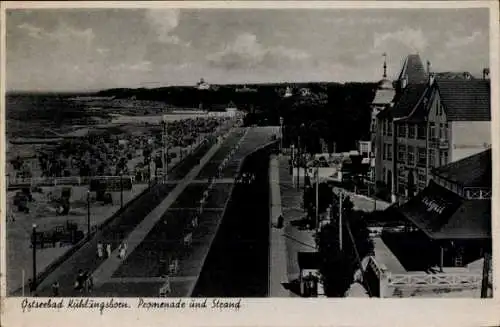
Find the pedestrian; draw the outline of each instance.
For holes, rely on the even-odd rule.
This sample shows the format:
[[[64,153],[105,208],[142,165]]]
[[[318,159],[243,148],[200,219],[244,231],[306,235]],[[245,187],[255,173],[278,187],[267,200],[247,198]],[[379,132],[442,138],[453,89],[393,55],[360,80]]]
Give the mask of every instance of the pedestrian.
[[[58,281],[55,281],[52,285],[52,296],[55,297],[59,296],[59,285]]]
[[[107,245],[106,243],[106,249],[108,259],[110,256],[111,258],[112,248],[111,250],[111,245],[109,242]]]
[[[93,276],[89,273],[88,274],[88,275],[86,283],[87,290],[90,294],[92,292],[94,284]]]
[[[124,245],[122,245],[124,244],[120,245],[119,250],[119,258],[123,260],[125,257],[125,252],[126,250]]]
[[[279,229],[283,228],[284,222],[284,218],[282,214],[280,214],[279,218],[278,216],[277,224],[277,228]]]
[[[75,290],[82,291],[84,286],[83,284],[85,280],[85,276],[84,272],[80,269],[77,276],[75,283],[75,287],[74,285]]]
[[[103,244],[100,242],[98,242],[97,247],[97,255],[100,260],[102,258],[104,253],[103,252]]]

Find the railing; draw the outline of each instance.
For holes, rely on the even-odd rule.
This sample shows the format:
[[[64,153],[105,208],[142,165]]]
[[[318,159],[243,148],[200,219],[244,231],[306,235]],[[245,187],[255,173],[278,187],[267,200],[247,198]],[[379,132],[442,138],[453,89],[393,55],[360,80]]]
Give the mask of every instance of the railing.
[[[466,273],[453,273],[431,274],[393,274],[389,273],[387,279],[387,285],[395,287],[443,287],[447,288],[460,287],[467,287],[465,286],[476,287],[481,285],[482,278],[482,274]]]
[[[66,177],[45,177],[23,178],[19,178],[7,176],[6,177],[7,186],[46,186],[69,185],[89,185],[90,179],[99,180],[110,180],[119,178],[120,176],[96,176],[92,177],[86,176],[80,177],[76,176]],[[127,175],[122,176],[125,179],[131,179],[133,184],[136,182],[135,176]]]
[[[469,199],[491,199],[492,193],[492,192],[491,188],[478,188],[466,187],[468,188],[464,188],[464,193],[466,198]]]

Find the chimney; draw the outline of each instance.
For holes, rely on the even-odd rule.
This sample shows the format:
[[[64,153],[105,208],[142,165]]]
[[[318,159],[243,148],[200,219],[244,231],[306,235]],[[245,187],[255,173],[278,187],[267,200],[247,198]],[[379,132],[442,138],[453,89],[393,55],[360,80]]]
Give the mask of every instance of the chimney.
[[[405,89],[408,83],[408,78],[406,74],[402,79],[401,82],[401,89]]]
[[[483,68],[483,80],[489,79],[489,68],[485,68],[484,70]]]
[[[429,76],[428,82],[429,86],[432,86],[434,82],[435,78],[434,74],[432,73],[430,73]]]

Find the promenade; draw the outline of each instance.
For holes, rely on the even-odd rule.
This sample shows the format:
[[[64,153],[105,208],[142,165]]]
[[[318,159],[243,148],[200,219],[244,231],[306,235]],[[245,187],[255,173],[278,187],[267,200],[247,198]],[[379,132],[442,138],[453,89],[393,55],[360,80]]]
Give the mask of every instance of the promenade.
[[[98,267],[101,262],[96,258],[97,254],[97,242],[109,242],[115,248],[122,242],[124,237],[132,231],[143,219],[149,213],[164,200],[176,185],[170,184],[158,184],[151,187],[144,195],[137,199],[133,206],[125,208],[125,211],[108,224],[91,239],[56,268],[50,274],[39,286],[37,290],[39,295],[50,295],[50,285],[55,281],[59,281],[61,293],[66,296],[74,295],[73,285],[75,277],[79,269],[86,269],[92,271]],[[208,150],[207,146],[200,145],[190,157],[188,157],[176,166],[172,166],[172,170],[170,174],[174,180],[181,180],[202,157],[206,154]]]
[[[302,219],[306,215],[301,207],[303,194],[301,189],[297,190],[292,177],[289,173],[288,162],[289,157],[285,156],[271,158],[270,172],[271,196],[272,203],[270,208],[273,222],[277,219],[276,215],[283,214],[284,222],[284,226],[281,230],[271,227],[270,273],[270,297],[299,297],[299,281],[300,269],[298,263],[298,252],[316,252],[316,246],[312,230],[302,230],[292,224],[295,221]]]

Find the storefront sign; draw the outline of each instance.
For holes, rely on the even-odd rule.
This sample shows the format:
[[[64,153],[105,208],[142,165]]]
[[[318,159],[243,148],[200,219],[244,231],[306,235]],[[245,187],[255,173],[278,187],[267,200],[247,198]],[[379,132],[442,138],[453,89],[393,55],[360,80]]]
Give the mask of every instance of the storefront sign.
[[[425,204],[427,211],[431,212],[435,212],[439,214],[441,214],[445,209],[446,208],[444,204],[442,204],[435,200],[428,197],[424,197],[422,200],[422,203]]]

